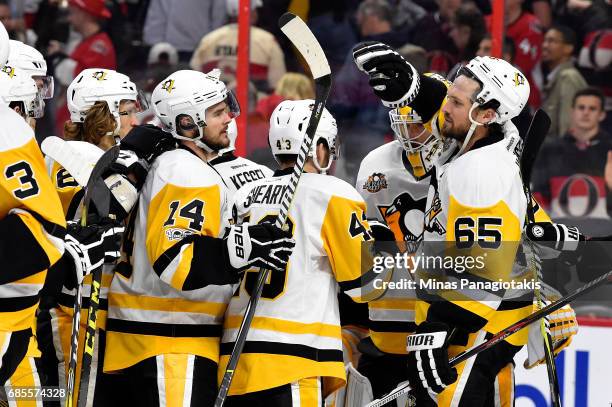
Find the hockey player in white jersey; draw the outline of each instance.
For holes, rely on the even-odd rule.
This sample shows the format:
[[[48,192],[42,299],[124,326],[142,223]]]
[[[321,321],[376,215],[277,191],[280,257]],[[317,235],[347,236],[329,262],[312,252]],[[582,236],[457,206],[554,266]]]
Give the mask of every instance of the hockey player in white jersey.
[[[0,105],[5,134],[0,138],[2,146],[0,157],[4,171],[4,177],[0,184],[0,192],[3,211],[0,223],[0,232],[4,237],[0,249],[0,256],[5,269],[0,297],[4,305],[0,313],[0,338],[2,351],[0,369],[0,384],[10,387],[39,386],[43,384],[34,358],[39,356],[35,323],[35,313],[38,307],[43,285],[64,253],[71,263],[80,263],[83,267],[71,272],[92,272],[91,265],[100,262],[109,247],[116,251],[119,239],[100,228],[88,229],[75,225],[68,225],[68,235],[61,205],[54,187],[45,170],[45,164],[31,127],[35,126],[35,119],[42,116],[42,99],[37,85],[27,72],[5,65],[0,74]],[[16,405],[32,405],[18,399]]]
[[[218,156],[208,162],[218,171],[227,186],[230,200],[238,189],[248,183],[272,176],[273,171],[265,166],[256,163],[248,159],[234,155],[235,143],[238,136],[236,121],[234,119],[229,123],[227,131],[229,140],[229,145],[218,152]]]
[[[227,124],[240,113],[236,100],[217,76],[194,71],[176,71],[155,87],[151,101],[157,117],[179,142],[178,148],[165,152],[154,160],[140,194],[136,213],[133,240],[132,268],[129,274],[115,274],[110,287],[107,344],[104,365],[105,372],[120,372],[127,376],[137,397],[136,404],[150,406],[208,406],[214,403],[217,390],[217,367],[223,316],[241,272],[248,267],[266,267],[283,270],[294,243],[289,234],[271,225],[243,225],[239,228],[228,226],[227,190],[220,176],[206,160],[227,143]]]
[[[286,269],[273,271],[259,302],[225,405],[230,406],[264,406],[269,407],[320,406],[324,397],[344,384],[345,376],[337,295],[338,287],[356,300],[360,300],[361,255],[362,243],[371,239],[371,232],[365,217],[365,203],[354,188],[340,179],[323,174],[331,165],[335,157],[337,128],[333,117],[324,109],[288,217],[289,226],[296,241],[296,246]],[[309,100],[283,102],[277,106],[270,119],[269,143],[280,168],[273,177],[243,187],[236,193],[233,209],[235,220],[239,224],[247,220],[252,223],[272,222],[277,214],[304,137],[314,102]],[[257,270],[249,270],[231,301],[225,317],[219,376],[223,375],[244,313],[257,277]]]
[[[423,237],[423,222],[431,170],[438,160],[445,161],[456,151],[453,140],[443,140],[431,133],[425,126],[421,117],[411,107],[400,107],[388,112],[396,140],[378,147],[366,156],[361,163],[357,179],[356,188],[361,194],[367,205],[367,217],[373,230],[377,230],[377,224],[386,225],[392,233],[387,238],[389,246],[398,243],[400,252],[414,254]],[[416,295],[415,290],[388,290],[383,297],[368,303],[370,336],[362,341],[358,347],[363,352],[357,369],[371,381],[374,397],[378,398],[406,380],[405,367],[407,361],[406,338],[415,331],[414,310]],[[391,281],[398,282],[411,278],[407,269],[396,269]]]
[[[483,250],[497,248],[504,242],[519,242],[525,221],[527,202],[517,164],[516,134],[509,120],[517,115],[525,105],[529,94],[529,85],[522,73],[505,61],[489,57],[472,59],[460,72],[448,92],[422,75],[393,50],[381,43],[363,43],[353,49],[356,65],[370,76],[369,83],[386,106],[393,107],[409,105],[428,120],[437,114],[442,136],[456,140],[461,144],[459,157],[435,169],[428,194],[424,238],[426,242],[453,242],[464,247],[478,247]],[[491,301],[478,301],[464,291],[449,297],[441,294],[418,301],[416,307],[417,336],[428,335],[436,339],[432,346],[409,346],[408,378],[416,396],[418,405],[439,405],[478,406],[513,405],[512,357],[527,341],[527,332],[521,331],[493,348],[453,368],[448,365],[449,358],[492,335],[511,323],[532,312],[531,300],[522,301],[497,298]],[[514,261],[513,254],[506,248],[501,266],[481,278],[509,277]],[[465,300],[457,300],[458,295],[466,295]]]

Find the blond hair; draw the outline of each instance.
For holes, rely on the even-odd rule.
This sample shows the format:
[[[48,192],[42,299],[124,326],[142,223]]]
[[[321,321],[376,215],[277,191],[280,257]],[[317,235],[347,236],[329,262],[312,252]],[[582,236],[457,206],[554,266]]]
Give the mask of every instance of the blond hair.
[[[287,99],[292,100],[315,99],[315,94],[311,80],[303,74],[289,72],[284,74],[278,82],[275,91],[276,94],[284,97]]]
[[[69,120],[64,123],[64,139],[71,140],[84,141],[104,148],[108,144],[112,145],[112,136],[117,125],[115,118],[111,114],[106,102],[98,101],[92,107],[88,109],[85,119],[82,123],[74,123]]]

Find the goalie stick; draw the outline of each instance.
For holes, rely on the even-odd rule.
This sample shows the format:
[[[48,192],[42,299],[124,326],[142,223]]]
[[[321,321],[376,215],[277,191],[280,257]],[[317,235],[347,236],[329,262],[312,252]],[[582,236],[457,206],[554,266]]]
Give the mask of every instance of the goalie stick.
[[[461,353],[449,361],[450,366],[453,367],[466,360],[493,346],[519,331],[527,327],[538,320],[563,307],[583,295],[609,280],[612,275],[612,270],[611,270],[581,287],[574,292],[556,301],[520,320],[500,331],[488,340]],[[380,407],[394,400],[410,391],[410,387],[407,383],[397,387],[387,395],[380,399],[375,400],[364,407]]]
[[[102,175],[118,157],[119,151],[119,146],[114,146],[103,154],[92,169],[86,185],[81,215],[81,225],[86,226],[88,208],[92,198],[99,212],[108,211],[109,193],[108,189],[102,180]],[[79,394],[76,406],[84,395],[85,402],[87,397],[92,352],[93,352],[94,337],[91,337],[91,352],[89,351],[88,340],[90,336],[90,328],[93,321],[93,331],[95,335],[96,324],[95,317],[99,303],[99,288],[101,280],[101,269],[99,273],[94,272],[92,279],[88,320],[82,364]],[[71,347],[66,398],[66,407],[73,407],[74,390],[76,379],[76,371],[79,336],[80,317],[82,302],[82,284],[77,284],[74,308],[73,321],[71,336]],[[107,194],[107,199],[100,200],[101,194]]]
[[[520,164],[521,175],[528,203],[527,212],[528,221],[531,223],[535,222],[535,213],[537,209],[535,206],[530,187],[531,173],[541,146],[550,127],[551,121],[550,117],[542,109],[538,109],[533,118],[525,138],[525,142]],[[561,402],[560,391],[553,350],[553,343],[550,331],[549,317],[545,317],[540,320],[539,324],[542,337],[548,377],[552,407],[561,407]],[[531,262],[537,275],[537,280],[543,282],[542,270],[535,255],[536,248],[531,244],[533,252]],[[536,305],[539,310],[547,302],[540,289],[536,287],[534,291]],[[526,240],[529,245],[528,239]]]
[[[279,27],[297,49],[306,61],[314,79],[316,95],[313,111],[309,120],[305,138],[302,143],[301,148],[288,185],[287,193],[282,197],[280,213],[276,220],[276,226],[285,227],[287,216],[309,151],[324,107],[331,88],[331,71],[323,50],[314,35],[303,21],[295,15],[290,13],[284,13],[279,20]],[[256,286],[245,311],[245,315],[240,326],[238,333],[228,364],[226,368],[214,406],[221,407],[226,399],[236,367],[245,344],[247,335],[254,315],[257,304],[270,270],[260,269]]]

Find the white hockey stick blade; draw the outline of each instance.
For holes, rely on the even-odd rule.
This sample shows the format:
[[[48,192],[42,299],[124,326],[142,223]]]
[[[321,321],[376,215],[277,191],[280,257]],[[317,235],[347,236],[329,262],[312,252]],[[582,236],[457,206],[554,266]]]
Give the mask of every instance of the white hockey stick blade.
[[[80,186],[86,186],[92,170],[104,151],[98,147],[90,143],[81,141],[67,141],[55,136],[51,136],[44,139],[41,145],[41,149],[43,153],[61,165],[76,181]]]
[[[281,30],[290,40],[304,58],[311,71],[314,80],[331,73],[330,67],[323,51],[318,41],[313,34],[304,21],[292,14],[286,12],[279,20],[279,25]]]

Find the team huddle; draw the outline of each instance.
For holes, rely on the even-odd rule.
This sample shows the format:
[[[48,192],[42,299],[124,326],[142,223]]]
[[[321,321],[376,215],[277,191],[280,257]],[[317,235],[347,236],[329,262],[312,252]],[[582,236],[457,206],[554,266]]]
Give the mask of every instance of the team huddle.
[[[373,277],[393,281],[416,278],[407,268],[372,272],[378,242],[392,242],[393,250],[415,256],[424,250],[423,242],[448,242],[487,253],[489,261],[477,278],[494,281],[514,275],[518,248],[498,250],[502,242],[520,242],[526,230],[559,230],[555,252],[574,249],[585,238],[572,228],[553,224],[525,190],[519,167],[522,139],[512,121],[528,103],[529,83],[521,72],[504,60],[478,56],[461,69],[452,83],[437,75],[419,73],[392,48],[380,43],[361,43],[352,52],[356,64],[388,111],[395,140],[372,151],[361,163],[355,187],[327,173],[338,156],[338,130],[332,114],[324,108],[284,228],[273,225],[289,185],[314,105],[314,100],[285,100],[276,107],[270,119],[269,145],[279,167],[275,171],[235,154],[237,102],[215,70],[208,73],[186,70],[174,72],[155,87],[148,102],[128,76],[108,69],[84,69],[67,88],[69,116],[63,139],[38,145],[34,137],[35,122],[54,90],[42,54],[0,33],[0,87],[2,126],[0,140],[0,265],[0,383],[8,387],[55,386],[68,389],[65,404],[83,406],[213,406],[261,267],[270,270],[225,402],[226,406],[362,406],[408,380],[412,388],[409,401],[419,406],[513,406],[513,357],[527,342],[543,340],[526,328],[453,368],[448,360],[533,312],[533,293],[475,296],[473,290],[379,290],[371,285]],[[555,354],[569,344],[578,326],[569,305],[549,318]],[[343,323],[359,310],[357,303],[367,303],[368,315],[360,326]],[[93,165],[90,183],[68,167],[86,162]],[[150,107],[156,116],[150,124],[136,126],[138,114]],[[51,143],[71,151],[70,161],[56,160]],[[530,345],[529,366],[545,363],[542,354]],[[116,145],[121,152],[105,169],[98,165]],[[48,401],[14,400],[12,406],[47,405]],[[340,306],[339,295],[350,298],[349,306]],[[542,234],[527,233],[535,242]],[[99,308],[91,318],[91,304]]]

